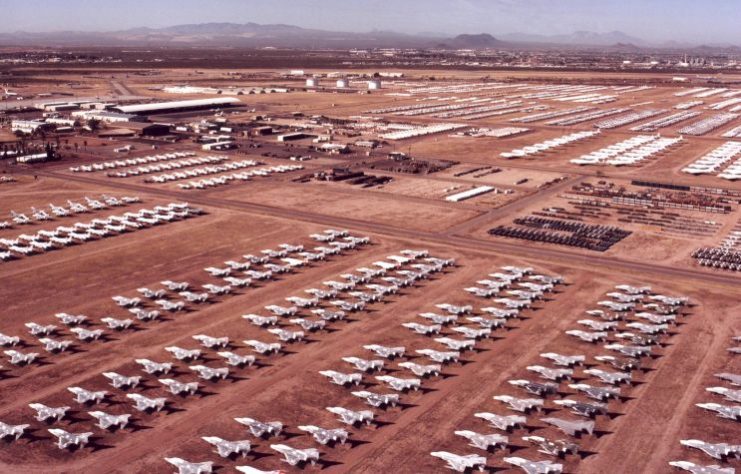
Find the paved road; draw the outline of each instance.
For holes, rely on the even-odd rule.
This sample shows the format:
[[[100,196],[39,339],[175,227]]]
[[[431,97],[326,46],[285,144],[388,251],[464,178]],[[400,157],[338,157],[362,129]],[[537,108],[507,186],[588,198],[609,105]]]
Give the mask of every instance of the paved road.
[[[122,96],[134,96],[135,94],[124,84],[120,82],[116,81],[110,81],[111,86],[117,95]]]
[[[298,209],[288,209],[261,204],[244,202],[169,189],[89,176],[65,174],[48,170],[38,170],[35,174],[66,180],[105,186],[118,189],[150,194],[200,205],[253,213],[273,217],[298,220],[335,227],[344,227],[403,239],[414,240],[416,245],[423,242],[442,245],[484,253],[504,254],[533,260],[544,261],[590,270],[599,269],[606,272],[621,272],[633,274],[643,278],[649,275],[662,279],[680,279],[725,285],[737,291],[741,278],[732,273],[720,273],[697,269],[684,268],[640,261],[623,260],[613,256],[595,253],[586,254],[573,251],[567,248],[531,246],[509,241],[483,239],[469,236],[449,235],[445,232],[431,232],[412,230],[385,224],[369,222],[347,217],[331,216]],[[556,186],[550,190],[556,192],[560,188]]]

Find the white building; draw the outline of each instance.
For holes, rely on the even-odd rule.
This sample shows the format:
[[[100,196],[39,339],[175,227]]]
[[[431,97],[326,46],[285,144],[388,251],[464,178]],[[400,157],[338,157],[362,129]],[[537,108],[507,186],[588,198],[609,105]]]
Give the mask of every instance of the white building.
[[[158,113],[166,113],[178,111],[203,110],[241,105],[241,101],[234,97],[213,97],[215,98],[195,99],[189,100],[125,105],[115,107],[111,110],[125,114],[133,114],[142,115]]]
[[[318,87],[319,85],[319,80],[316,78],[312,78],[314,77],[306,79],[306,87]]]
[[[45,122],[50,124],[66,126],[74,126],[75,122],[75,120],[58,117],[49,117],[45,119]]]
[[[85,109],[91,109],[104,110],[115,105],[114,103],[98,102],[92,102],[88,103],[84,103],[80,104],[80,108]]]
[[[209,151],[220,150],[224,150],[236,148],[236,144],[232,141],[217,141],[219,142],[208,143],[202,145],[202,150]]]
[[[23,120],[11,120],[11,131],[13,132],[20,131],[27,134],[31,134],[35,131],[40,127],[44,125],[44,122],[39,121]]]
[[[86,120],[96,120],[107,123],[121,123],[133,121],[136,117],[132,115],[100,110],[82,110],[70,113],[72,117],[77,117]]]
[[[368,88],[368,90],[380,90],[381,88],[381,81],[377,79],[372,79],[374,80],[369,80],[367,84]]]

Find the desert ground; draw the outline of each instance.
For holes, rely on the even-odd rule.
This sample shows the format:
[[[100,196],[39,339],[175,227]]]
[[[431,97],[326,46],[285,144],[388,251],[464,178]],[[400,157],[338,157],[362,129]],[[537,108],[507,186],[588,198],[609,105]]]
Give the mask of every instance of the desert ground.
[[[741,335],[741,271],[704,264],[692,253],[701,247],[734,247],[741,220],[741,185],[712,173],[695,176],[681,170],[731,139],[722,135],[741,124],[738,117],[698,137],[680,133],[681,127],[724,111],[707,108],[737,86],[702,99],[697,116],[652,132],[630,131],[631,127],[681,111],[673,107],[696,98],[676,93],[693,89],[660,74],[492,72],[408,70],[369,94],[358,80],[353,94],[328,86],[315,91],[275,69],[161,69],[150,75],[136,68],[89,71],[19,67],[14,70],[29,80],[16,88],[27,97],[48,90],[113,101],[158,101],[203,98],[203,94],[170,94],[162,88],[186,83],[206,87],[287,88],[286,92],[240,95],[243,108],[157,116],[151,121],[184,124],[225,118],[238,149],[205,152],[194,133],[172,141],[133,137],[107,138],[88,133],[60,137],[61,160],[35,165],[1,164],[10,182],[0,182],[0,222],[12,214],[111,198],[138,197],[137,202],[0,229],[0,240],[184,202],[201,213],[0,262],[1,333],[21,340],[2,349],[39,354],[29,365],[13,365],[7,352],[0,373],[0,422],[30,425],[19,439],[5,438],[0,451],[0,471],[17,473],[174,472],[164,458],[213,463],[214,472],[231,473],[240,465],[273,472],[377,473],[445,473],[450,469],[430,452],[480,455],[488,472],[518,472],[504,457],[559,462],[568,473],[665,473],[676,459],[741,469],[739,458],[718,460],[680,444],[683,439],[739,444],[741,424],[695,406],[707,402],[738,406],[705,389],[712,386],[734,387],[713,374],[741,374],[739,354],[728,351]],[[361,297],[350,288],[277,319],[275,329],[306,332],[302,340],[287,342],[241,316],[272,314],[266,305],[292,306],[286,298],[312,296],[305,291],[361,274],[359,268],[383,268],[379,260],[395,266],[355,286],[365,297],[374,291],[364,285],[390,285],[388,278],[416,274],[416,278],[315,331],[303,330],[295,318],[322,320],[312,309],[337,310],[336,299],[357,303]],[[111,176],[135,164],[81,172],[94,164],[186,151],[232,163],[251,159],[255,165],[158,183],[149,178],[171,172],[165,169],[124,177]],[[491,229],[517,225],[528,216],[599,228],[611,226],[627,234],[602,251],[574,245],[492,235]],[[570,160],[641,134],[680,137],[680,142],[631,166],[576,166]],[[585,105],[542,95],[555,85],[587,82],[614,101],[586,104],[590,111],[624,107],[625,111],[567,126],[544,123],[581,112],[528,122],[517,121],[532,114],[563,111]],[[493,317],[484,308],[506,308],[500,298],[515,298],[534,273],[563,280],[529,299],[517,315],[475,340],[461,331],[483,328],[467,317]],[[620,284],[648,288],[633,307],[611,313],[618,319],[599,342],[590,343],[565,333],[570,330],[593,331],[580,320],[606,321],[586,312],[600,308]],[[663,113],[602,131],[594,136],[522,158],[508,160],[500,154],[580,131],[595,131],[598,122],[650,107]],[[381,109],[466,105],[461,99],[490,105],[515,100],[518,111],[484,118],[435,117],[440,111],[408,116]],[[648,347],[651,353],[634,358],[630,381],[613,387],[586,370],[618,371],[595,356],[620,354],[603,346],[617,343]],[[687,298],[682,304],[660,306],[673,320],[649,342],[620,334],[633,331],[657,295]],[[252,281],[201,302],[190,302],[161,282],[186,282],[193,293],[229,282],[205,269],[227,269],[230,261],[245,265],[229,274]],[[439,337],[475,341],[456,361],[442,364],[438,374],[418,377],[402,363],[437,364],[416,350],[449,351]],[[521,380],[558,385],[539,411],[517,413],[493,396],[538,397],[509,382]],[[572,384],[620,389],[595,419],[581,417],[554,401],[594,402]],[[329,245],[316,237],[331,228],[368,241],[312,261],[298,253]],[[381,371],[363,373],[358,386],[337,386],[318,371],[360,372],[341,358],[383,359]],[[586,356],[567,380],[548,381],[527,367],[556,367],[542,353]],[[433,324],[419,313],[446,313],[439,303],[471,307],[430,335],[417,334],[402,323]],[[276,135],[300,130],[350,146],[350,154],[324,154],[311,139],[278,143]],[[443,123],[461,124],[464,128],[405,139],[383,139],[395,122],[411,128]],[[454,432],[462,430],[508,436],[507,446],[482,451]],[[388,163],[390,151],[404,152],[419,163],[450,162],[445,168],[414,173]],[[523,436],[575,442],[579,449],[561,458],[547,455]],[[319,462],[291,465],[270,445],[319,449]],[[29,333],[29,322],[57,326],[48,338],[72,343],[62,352],[48,352],[40,338]],[[50,428],[92,434],[88,444],[77,449],[59,449]],[[203,437],[250,441],[249,453],[222,457]],[[347,429],[348,442],[323,445],[299,426]],[[257,438],[234,418],[282,422],[282,433]],[[85,342],[55,314],[86,315],[83,330],[103,330],[97,339]],[[526,416],[524,424],[508,432],[497,429],[475,413]],[[529,131],[501,138],[454,135],[462,129],[524,127]],[[327,407],[373,411],[370,424],[345,425]],[[485,281],[510,272],[513,281],[484,298],[466,290]],[[589,433],[571,437],[542,419],[595,422]],[[400,395],[397,406],[374,408],[352,393],[358,391]],[[123,429],[102,429],[89,411],[132,415]],[[386,179],[380,184],[321,178],[335,168]],[[252,170],[272,170],[200,189],[180,185]],[[60,421],[38,421],[31,403],[70,408]],[[108,392],[104,402],[89,405],[77,403],[68,387]],[[140,298],[135,307],[160,312],[156,320],[141,320],[112,297]],[[138,411],[130,394],[168,400],[162,411]],[[112,387],[103,372],[142,377],[137,386],[126,390]],[[653,201],[628,205],[613,195],[586,195],[587,185]],[[421,380],[417,390],[395,391],[378,375]],[[303,247],[250,266],[246,255],[264,255],[284,244]],[[402,356],[387,360],[362,347],[371,344],[405,348]],[[192,395],[173,395],[160,379],[199,384]],[[146,374],[136,358],[173,364],[167,374]],[[203,380],[193,365],[230,369],[225,379]],[[227,367],[222,351],[256,356],[253,364]],[[271,355],[256,353],[245,341],[281,342],[281,350]],[[483,185],[492,191],[456,203],[445,197]],[[195,361],[177,360],[165,347],[201,350]],[[193,335],[229,338],[225,348],[205,348]],[[266,271],[269,267],[289,270],[260,281],[242,270]],[[102,318],[132,319],[132,326],[119,331],[109,328]],[[434,264],[430,257],[455,262],[423,276],[420,267]],[[394,261],[408,249],[428,251],[429,256]],[[378,140],[382,146],[367,151],[353,144],[359,140]],[[185,303],[180,311],[169,311],[155,300]],[[275,134],[254,136],[255,126],[274,126]],[[284,257],[302,258],[302,265],[287,269]],[[0,139],[11,144],[16,137],[2,128]],[[159,297],[147,298],[142,289],[164,290]],[[284,165],[296,165],[290,172],[274,171]]]

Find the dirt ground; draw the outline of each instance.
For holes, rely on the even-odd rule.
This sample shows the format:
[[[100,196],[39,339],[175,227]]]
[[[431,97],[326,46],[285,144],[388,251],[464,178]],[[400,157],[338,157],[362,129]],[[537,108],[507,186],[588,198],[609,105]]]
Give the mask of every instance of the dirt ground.
[[[693,222],[713,219],[715,230],[701,237],[616,221],[618,216],[586,219],[588,223],[618,225],[634,233],[604,253],[489,236],[489,228],[553,206],[573,210],[568,191],[581,182],[607,180],[627,187],[634,178],[740,190],[739,185],[710,176],[694,178],[678,170],[726,140],[718,137],[731,124],[703,137],[688,137],[686,143],[638,167],[576,167],[567,160],[635,135],[628,125],[535,159],[503,160],[498,153],[594,126],[555,127],[534,122],[529,133],[509,138],[452,138],[443,134],[409,140],[414,157],[455,160],[459,164],[427,176],[370,170],[353,157],[327,155],[302,163],[304,170],[201,190],[180,190],[176,183],[146,184],[143,177],[112,179],[103,172],[73,174],[68,167],[122,158],[111,149],[134,142],[132,157],[186,149],[203,153],[193,141],[159,145],[156,151],[141,142],[77,137],[80,157],[35,167],[5,166],[17,182],[0,184],[0,222],[17,212],[103,196],[139,196],[142,203],[0,230],[0,239],[174,202],[187,202],[206,211],[202,216],[0,263],[0,333],[22,338],[18,351],[40,353],[39,361],[23,368],[12,365],[5,356],[0,374],[0,422],[31,425],[25,437],[1,442],[0,471],[23,473],[174,472],[164,457],[213,462],[215,473],[232,473],[241,465],[292,472],[363,473],[450,473],[432,451],[486,455],[488,472],[517,472],[502,460],[507,456],[562,462],[566,473],[671,473],[667,462],[682,459],[705,465],[719,462],[678,443],[689,438],[738,444],[741,434],[738,422],[720,418],[694,405],[707,401],[730,404],[704,388],[729,385],[712,375],[719,372],[741,373],[741,360],[727,350],[741,334],[739,274],[699,267],[689,255],[699,245],[719,245],[741,218],[739,205],[722,215],[680,211]],[[621,386],[621,398],[608,403],[609,416],[597,416],[594,434],[575,439],[581,452],[556,461],[521,439],[531,434],[555,440],[569,437],[541,421],[546,415],[575,421],[576,415],[552,402],[558,399],[588,400],[561,381],[558,394],[547,398],[544,413],[528,413],[526,427],[509,433],[510,448],[481,452],[453,431],[498,432],[474,413],[514,414],[493,395],[531,396],[508,380],[540,380],[527,366],[547,363],[540,353],[585,354],[588,365],[575,368],[574,381],[602,386],[585,368],[612,369],[593,358],[608,352],[603,343],[590,345],[564,333],[567,329],[587,329],[578,322],[619,284],[650,285],[654,293],[688,297],[691,303],[632,374],[632,384]],[[538,273],[563,276],[566,282],[462,354],[460,363],[445,364],[440,375],[422,379],[422,390],[402,393],[399,407],[376,410],[373,425],[347,428],[326,407],[369,408],[350,391],[393,392],[369,373],[352,389],[331,384],[319,370],[353,371],[342,356],[373,357],[362,345],[405,346],[406,356],[385,364],[384,375],[411,377],[400,362],[431,363],[414,350],[446,347],[400,325],[406,322],[428,323],[417,314],[442,311],[435,304],[472,305],[475,316],[498,303],[464,291],[504,265],[530,266]],[[135,318],[112,301],[113,295],[138,296],[137,288],[163,289],[162,280],[188,281],[194,289],[225,282],[203,270],[287,243],[318,247],[309,235],[330,228],[346,229],[354,236],[369,236],[371,243],[199,304],[119,332],[106,329],[102,339],[83,343],[53,316],[60,311],[89,317],[88,329],[104,329],[102,317]],[[426,249],[436,257],[456,259],[455,265],[307,335],[307,341],[286,344],[282,353],[267,356],[253,353],[244,340],[278,341],[276,337],[240,317],[252,313],[267,315],[266,305],[289,306],[288,297],[308,295],[304,292],[409,248]],[[243,97],[249,107],[285,120],[295,111],[345,118],[375,109],[432,100],[426,96],[402,97],[385,94],[409,89],[402,81],[377,94],[344,94],[301,91]],[[195,81],[226,83],[225,71],[211,70],[201,74],[175,69],[148,76],[106,70],[72,81],[87,95],[117,94],[122,82],[131,93],[159,99],[182,99],[152,88]],[[257,355],[256,365],[231,369],[226,381],[202,381],[188,365],[225,366],[216,350],[201,347],[191,336],[199,334],[229,338],[229,351]],[[343,182],[296,182],[298,176],[345,165],[394,178],[384,185],[364,188]],[[199,381],[201,390],[191,397],[174,396],[133,361],[139,357],[175,364],[168,377],[184,382]],[[668,109],[692,97],[675,97],[676,88],[661,87],[623,96],[604,107],[636,106]],[[76,340],[70,350],[57,354],[48,353],[25,326],[26,322],[58,325],[57,340]],[[299,469],[283,462],[270,444],[320,449],[320,463]],[[244,458],[221,458],[201,436],[251,441],[253,450]],[[297,427],[307,424],[350,431],[345,445],[322,446]],[[286,430],[278,437],[258,440],[233,418],[282,421]],[[47,429],[94,433],[89,446],[73,451],[58,449]],[[273,136],[257,140],[264,149],[222,153],[231,160],[256,159],[270,165],[295,163],[259,154],[277,149]],[[132,413],[130,426],[118,431],[99,429],[88,412],[97,409],[112,414]],[[126,393],[169,398],[169,406],[159,413],[135,411]],[[511,194],[488,194],[456,204],[443,197],[481,184],[511,190]],[[73,401],[70,386],[109,391],[110,398],[97,406],[82,406]],[[72,407],[63,420],[48,424],[34,419],[31,403]],[[143,376],[141,385],[127,392],[111,387],[102,372]],[[203,358],[195,362],[176,361],[164,348],[174,346],[203,349]],[[255,70],[269,79],[240,82],[239,86],[284,85],[277,71]],[[481,75],[463,71],[435,82],[477,82]],[[476,121],[475,126],[508,126],[515,115]],[[418,124],[443,121],[433,117],[392,118]],[[574,103],[543,99],[552,109],[577,107]],[[29,96],[50,86],[35,83],[24,90]],[[507,72],[493,78],[526,78],[526,72]],[[480,167],[502,168],[497,172],[460,173]],[[295,331],[298,326],[281,317],[279,327]],[[643,76],[612,74],[639,84]],[[441,334],[461,339],[449,324]],[[418,70],[404,80],[419,80],[426,72]],[[729,460],[721,465],[741,469],[741,461]],[[253,112],[242,112],[235,120],[248,121]],[[157,308],[154,302],[142,297],[146,310]],[[473,329],[475,324],[461,317],[459,323]],[[73,86],[60,84],[54,87],[64,93]],[[304,308],[299,316],[318,319]],[[388,143],[376,157],[397,146]],[[563,80],[586,76],[569,72]],[[661,131],[673,137],[677,127]]]
[[[111,433],[95,427],[85,409],[72,402],[66,387],[74,385],[113,392],[113,398],[100,408],[109,413],[132,413],[123,392],[110,388],[100,372],[141,373],[131,359],[173,360],[162,348],[169,345],[196,348],[189,335],[200,333],[231,338],[234,352],[249,353],[240,340],[250,338],[266,339],[264,333],[241,319],[240,314],[261,313],[266,304],[284,304],[283,299],[310,287],[421,242],[371,235],[373,245],[235,294],[216,298],[214,303],[152,323],[138,323],[138,330],[110,334],[108,340],[76,345],[75,351],[43,356],[43,364],[5,371],[1,420],[10,423],[31,423],[34,437],[6,445],[2,461],[16,472],[39,472],[52,462],[59,472],[171,472],[161,458],[174,455],[193,460],[212,460],[227,473],[231,466],[246,464],[265,469],[288,469],[268,447],[274,440],[254,440],[255,454],[238,460],[219,459],[199,437],[211,435],[229,439],[251,438],[232,418],[280,419],[288,432],[278,440],[295,447],[314,447],[312,439],[298,430],[297,425],[340,426],[324,406],[364,407],[344,389],[330,384],[316,372],[323,369],[348,370],[338,358],[348,355],[365,356],[362,344],[404,345],[409,350],[431,346],[431,341],[399,326],[402,322],[419,320],[416,313],[435,310],[435,303],[472,304],[478,309],[488,303],[461,290],[505,264],[532,265],[541,273],[563,275],[569,284],[531,310],[465,355],[465,363],[446,366],[442,376],[424,380],[423,391],[402,396],[403,407],[378,412],[378,423],[369,428],[352,429],[349,446],[319,447],[326,472],[445,472],[439,461],[427,455],[430,450],[471,451],[452,431],[460,429],[488,432],[485,422],[471,416],[478,411],[502,412],[493,394],[519,394],[506,380],[529,377],[524,365],[538,363],[538,353],[552,350],[567,353],[585,349],[563,333],[617,283],[654,284],[657,291],[689,296],[696,304],[656,359],[646,364],[654,370],[635,376],[642,383],[626,390],[631,400],[611,403],[610,410],[625,415],[598,421],[599,436],[588,436],[579,441],[583,450],[597,454],[566,460],[567,470],[574,472],[657,472],[663,469],[656,452],[665,462],[685,453],[673,447],[684,433],[712,429],[716,439],[732,439],[736,430],[703,414],[689,404],[704,397],[702,388],[715,370],[734,371],[739,367],[725,352],[732,335],[738,335],[738,298],[717,287],[693,283],[656,281],[631,275],[577,270],[565,265],[429,245],[433,255],[457,258],[457,266],[350,317],[352,322],[331,323],[332,332],[311,334],[311,343],[291,344],[288,355],[259,357],[259,366],[235,370],[229,381],[205,383],[201,395],[175,400],[168,411],[150,415],[135,413],[131,427]],[[2,333],[21,335],[31,351],[39,347],[24,332],[24,322],[52,323],[56,312],[82,313],[95,321],[104,315],[125,316],[109,297],[118,294],[134,297],[139,286],[157,287],[162,279],[185,280],[197,285],[213,280],[201,268],[285,242],[309,244],[308,234],[324,227],[206,207],[207,216],[3,264],[4,284],[2,298],[11,317],[3,322]],[[44,424],[32,420],[28,402],[74,406],[71,418],[54,425],[73,431],[94,431],[93,446],[68,454],[54,447]],[[105,192],[105,188],[72,183],[60,188],[46,178],[28,184],[13,200],[25,207],[41,194],[58,199]],[[150,375],[139,392],[152,397],[166,394]],[[540,454],[515,439],[525,431],[510,434],[520,456],[536,458]],[[179,380],[196,380],[184,363],[178,363],[175,374]],[[537,435],[559,436],[531,415]],[[491,467],[505,468],[500,452],[489,457]],[[142,195],[142,206],[161,202],[161,198]],[[207,365],[219,366],[218,356],[207,350]],[[382,389],[367,375],[365,388]],[[688,384],[678,374],[696,374]],[[587,356],[601,352],[587,346]],[[58,338],[68,338],[64,329]]]

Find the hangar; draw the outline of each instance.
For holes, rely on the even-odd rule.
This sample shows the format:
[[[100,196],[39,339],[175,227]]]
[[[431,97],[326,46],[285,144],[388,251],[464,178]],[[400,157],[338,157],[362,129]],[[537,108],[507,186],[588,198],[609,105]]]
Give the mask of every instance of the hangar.
[[[233,97],[219,97],[217,98],[200,99],[190,100],[161,102],[141,104],[125,105],[115,107],[111,109],[126,114],[148,115],[156,113],[175,112],[196,110],[209,109],[216,107],[228,107],[241,105],[241,101]]]

